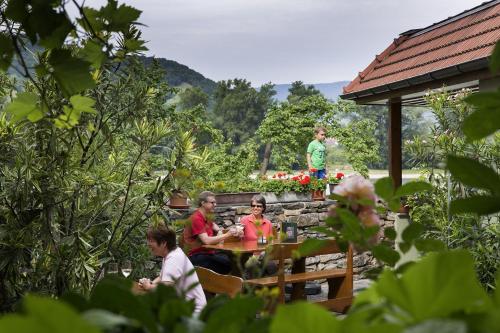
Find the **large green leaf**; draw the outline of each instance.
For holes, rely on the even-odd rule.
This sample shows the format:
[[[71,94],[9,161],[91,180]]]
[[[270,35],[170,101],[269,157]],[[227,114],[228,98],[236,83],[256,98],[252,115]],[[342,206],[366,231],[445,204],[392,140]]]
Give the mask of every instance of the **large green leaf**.
[[[420,251],[424,253],[431,252],[443,251],[446,250],[446,246],[442,241],[435,239],[430,238],[428,239],[416,239],[414,242],[415,247]]]
[[[12,0],[7,2],[7,6],[5,10],[5,15],[6,17],[15,21],[19,23],[22,23],[28,18],[29,14],[27,9],[26,2],[23,0]]]
[[[393,267],[397,263],[400,258],[400,257],[399,253],[388,246],[379,244],[375,246],[372,250],[374,256],[378,259],[384,262]]]
[[[131,290],[130,281],[126,285],[122,279],[105,279],[98,284],[92,293],[90,301],[92,308],[108,310],[113,313],[122,314],[130,318],[136,319],[146,327],[152,333],[158,332],[155,319],[147,303],[143,302],[141,298],[133,295],[130,290]]]
[[[442,333],[467,333],[467,324],[463,321],[448,319],[434,319],[432,320],[428,320],[413,326],[408,327],[404,331],[404,333],[433,333],[437,332]]]
[[[6,111],[12,115],[12,119],[15,123],[26,118],[31,121],[35,122],[43,118],[43,113],[41,109],[37,104],[38,98],[35,94],[28,92],[22,92],[24,93],[19,93],[17,97],[7,106]]]
[[[420,236],[424,230],[424,227],[419,223],[411,223],[403,230],[402,237],[403,241],[410,243],[412,242]]]
[[[204,332],[205,333],[217,333],[221,331],[221,328],[224,328],[224,332],[233,333],[241,332],[250,322],[254,321],[255,313],[259,312],[263,306],[263,300],[255,297],[238,297],[229,301],[214,311],[208,319]]]
[[[82,316],[84,319],[98,327],[105,330],[110,330],[117,326],[127,325],[131,325],[133,322],[126,317],[109,312],[109,311],[97,309],[93,309],[83,312]]]
[[[298,254],[299,253],[301,257],[305,257],[312,253],[313,253],[321,249],[326,245],[328,241],[326,240],[317,239],[309,238],[304,241],[300,246],[298,250]]]
[[[481,215],[487,215],[495,213],[500,211],[500,196],[485,196],[487,195],[479,196],[480,195],[462,199],[457,199],[451,202],[450,209],[451,214],[469,213],[473,213]]]
[[[99,43],[92,40],[88,40],[83,49],[80,52],[81,56],[86,60],[91,63],[94,68],[100,68],[102,64],[106,59],[106,54],[102,51],[102,47]]]
[[[73,56],[69,50],[63,50],[57,49],[52,51],[49,60],[50,65],[52,66],[54,70],[53,75],[55,79],[60,86],[64,94],[68,97],[75,95],[86,89],[92,88],[96,85],[90,73],[89,68],[90,63],[74,56]]]
[[[73,28],[73,25],[65,13],[56,11],[49,2],[39,2],[38,4],[33,6],[33,10],[30,14],[29,21],[29,26],[33,31],[37,33],[40,38],[39,44],[47,48],[58,48],[63,44],[67,36]]]
[[[427,319],[444,317],[465,312],[480,312],[491,306],[491,302],[486,293],[477,281],[472,257],[467,251],[455,251],[437,252],[429,254],[420,261],[407,269],[399,280],[393,272],[385,271],[377,283],[377,289],[380,295],[386,298],[389,302],[398,307],[411,318],[412,322],[419,322]]]
[[[494,193],[500,193],[500,176],[491,168],[471,158],[449,155],[447,159],[447,166],[453,177],[465,185],[477,188],[490,190]]]
[[[404,184],[397,189],[395,193],[395,196],[399,197],[406,196],[421,192],[432,190],[432,185],[427,182],[419,181],[412,181],[405,184]]]
[[[54,120],[55,125],[59,128],[71,128],[78,124],[81,117],[81,113],[90,113],[95,115],[96,111],[93,107],[95,102],[92,98],[79,95],[75,95],[70,98],[70,102],[73,107],[64,106],[63,109],[64,113]]]
[[[70,98],[70,102],[75,110],[77,110],[84,113],[96,114],[96,110],[94,109],[95,101],[95,100],[89,97],[79,95],[75,95]]]
[[[357,216],[349,210],[345,209],[337,208],[336,211],[343,224],[342,233],[346,239],[356,241],[361,239],[362,231],[361,223]]]
[[[393,196],[394,190],[394,186],[392,178],[388,177],[383,177],[385,178],[381,178],[375,182],[375,190],[376,194],[387,202],[389,202]]]
[[[303,302],[297,302],[292,304],[278,307],[276,314],[270,326],[270,333],[302,333],[306,332],[323,333],[331,333],[340,332],[340,328],[339,321],[328,311],[316,305]]]
[[[476,93],[467,97],[464,101],[475,106],[477,110],[466,118],[463,123],[463,130],[465,135],[472,140],[477,140],[488,136],[500,129],[500,90],[495,92],[486,92]]]
[[[31,332],[50,333],[65,333],[69,332],[80,333],[97,333],[101,331],[82,318],[72,309],[65,303],[49,298],[44,298],[36,296],[26,296],[23,303],[27,315],[6,315],[0,319],[0,332],[33,333]]]
[[[141,11],[136,9],[133,7],[123,4],[117,7],[117,1],[113,0],[110,0],[105,8],[104,6],[100,11],[104,18],[109,22],[108,27],[111,31],[121,31],[126,32],[131,24],[135,22],[139,18]]]
[[[162,326],[169,329],[173,330],[180,317],[190,317],[195,309],[194,301],[188,302],[183,299],[172,299],[163,303],[159,311],[159,321]]]
[[[10,67],[13,55],[14,49],[12,43],[10,39],[6,34],[2,33],[0,33],[0,70],[5,71]]]
[[[387,227],[383,229],[384,233],[384,236],[389,239],[391,240],[395,240],[397,236],[397,234],[394,228],[395,227]]]

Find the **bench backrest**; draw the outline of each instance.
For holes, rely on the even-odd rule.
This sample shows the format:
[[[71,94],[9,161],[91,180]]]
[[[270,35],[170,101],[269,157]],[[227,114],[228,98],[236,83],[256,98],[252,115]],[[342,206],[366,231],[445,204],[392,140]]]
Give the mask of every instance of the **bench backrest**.
[[[205,291],[216,294],[225,294],[233,298],[237,294],[241,292],[243,287],[243,279],[239,277],[229,275],[225,275],[219,274],[209,269],[201,267],[195,267],[198,278],[203,289]]]

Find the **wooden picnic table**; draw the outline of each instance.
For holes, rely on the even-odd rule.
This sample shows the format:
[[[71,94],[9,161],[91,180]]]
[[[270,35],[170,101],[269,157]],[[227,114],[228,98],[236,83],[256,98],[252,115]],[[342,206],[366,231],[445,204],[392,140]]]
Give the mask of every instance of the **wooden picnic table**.
[[[273,246],[283,244],[278,241],[273,241],[266,244],[260,244],[256,241],[226,240],[225,242],[213,245],[203,245],[202,247],[206,249],[225,252],[229,255],[233,264],[232,274],[238,276],[243,277],[243,273],[241,269],[253,253],[265,251],[268,246]],[[305,283],[302,282],[298,283],[294,283],[292,289],[291,300],[306,299],[304,292]],[[293,261],[292,268],[292,274],[301,273],[305,273],[305,258],[300,258]],[[302,242],[294,243],[298,245]],[[237,258],[239,258],[239,263],[237,262]],[[285,243],[289,245],[293,243]],[[270,259],[278,259],[272,257]]]

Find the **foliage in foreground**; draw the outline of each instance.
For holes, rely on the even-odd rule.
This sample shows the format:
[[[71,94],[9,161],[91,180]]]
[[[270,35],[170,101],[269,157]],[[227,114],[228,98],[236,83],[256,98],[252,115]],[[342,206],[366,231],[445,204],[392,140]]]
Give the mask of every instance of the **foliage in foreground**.
[[[429,180],[433,186],[433,190],[423,195],[411,196],[408,202],[412,208],[411,215],[413,221],[426,227],[425,237],[442,240],[449,248],[467,248],[474,257],[480,281],[488,288],[493,288],[496,270],[500,263],[500,214],[482,209],[479,199],[472,203],[470,198],[480,195],[484,196],[488,191],[497,192],[497,199],[485,199],[499,202],[496,172],[500,167],[500,131],[490,136],[476,140],[469,140],[462,126],[463,122],[474,114],[475,108],[466,102],[471,101],[482,105],[481,99],[465,90],[455,94],[439,91],[429,93],[427,99],[437,120],[436,124],[431,129],[431,137],[423,139],[415,139],[409,146],[416,158],[415,162],[417,166],[426,168]],[[461,214],[451,214],[451,200],[457,200],[453,207],[461,209]],[[442,168],[447,159],[449,168],[443,172],[435,170]],[[475,130],[480,131],[481,127],[475,125]],[[493,213],[486,215],[478,215],[477,213]],[[462,157],[448,157],[453,154]]]
[[[475,276],[472,258],[466,251],[447,251],[429,254],[400,275],[388,269],[381,274],[379,279],[357,297],[354,306],[343,319],[338,319],[326,310],[315,305],[301,302],[279,306],[275,315],[271,317],[265,310],[263,300],[254,296],[241,295],[234,299],[218,296],[211,300],[198,318],[192,316],[194,304],[178,296],[173,288],[162,286],[150,294],[135,296],[130,292],[131,284],[129,280],[105,279],[98,284],[88,299],[74,294],[68,294],[58,300],[31,295],[25,297],[17,313],[3,316],[0,320],[0,331],[11,332],[69,332],[219,332],[222,326],[225,332],[317,333],[346,332],[500,332],[500,290],[490,296],[482,289]]]

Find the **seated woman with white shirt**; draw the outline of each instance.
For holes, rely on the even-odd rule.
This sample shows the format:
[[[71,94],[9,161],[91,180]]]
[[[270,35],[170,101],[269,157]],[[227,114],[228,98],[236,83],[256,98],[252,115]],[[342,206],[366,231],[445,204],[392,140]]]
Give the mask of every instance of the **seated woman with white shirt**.
[[[194,312],[198,315],[206,304],[205,295],[193,266],[189,259],[184,253],[181,248],[176,245],[176,236],[175,231],[163,225],[149,228],[147,232],[147,243],[153,255],[163,257],[162,266],[159,276],[152,281],[146,278],[139,279],[139,287],[144,290],[151,290],[155,288],[160,284],[173,285],[179,295],[184,295],[187,300],[194,300],[195,306]]]

